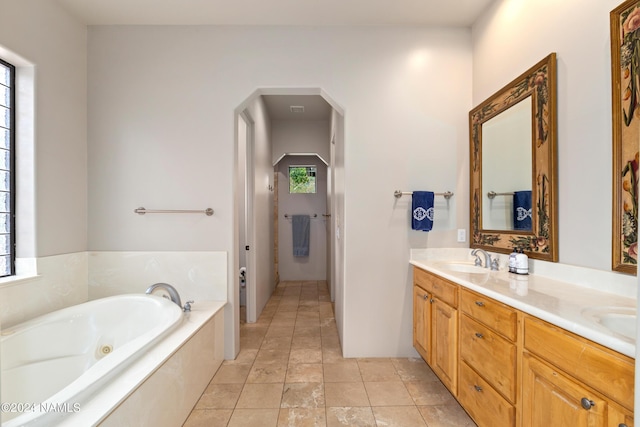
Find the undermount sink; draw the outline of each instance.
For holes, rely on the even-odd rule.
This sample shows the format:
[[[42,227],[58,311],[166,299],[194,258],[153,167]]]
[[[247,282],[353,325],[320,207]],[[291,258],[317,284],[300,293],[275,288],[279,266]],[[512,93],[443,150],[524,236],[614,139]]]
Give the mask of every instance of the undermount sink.
[[[473,262],[457,261],[448,261],[439,263],[442,268],[449,271],[465,273],[480,274],[485,274],[489,272],[489,270],[480,266],[476,266]]]
[[[587,318],[599,324],[608,329],[615,334],[620,335],[635,340],[636,338],[636,309],[632,307],[593,307],[583,310],[582,314]]]

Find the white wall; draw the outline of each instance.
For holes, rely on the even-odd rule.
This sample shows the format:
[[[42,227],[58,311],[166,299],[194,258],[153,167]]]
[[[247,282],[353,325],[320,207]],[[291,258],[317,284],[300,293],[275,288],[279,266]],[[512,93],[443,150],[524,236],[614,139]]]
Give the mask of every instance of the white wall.
[[[253,167],[254,185],[253,218],[254,222],[253,231],[253,239],[249,242],[252,255],[254,259],[255,271],[247,272],[254,275],[256,288],[256,319],[275,290],[274,263],[274,231],[273,226],[274,220],[273,203],[274,195],[272,190],[274,182],[272,161],[271,122],[262,97],[257,97],[249,107],[249,112],[254,122],[253,129]]]
[[[272,163],[275,164],[284,155],[290,153],[317,153],[327,164],[329,161],[329,120],[272,120],[272,127],[273,150]]]
[[[558,138],[559,262],[584,266],[603,270],[611,270],[612,175],[611,82],[609,12],[620,4],[620,0],[606,0],[586,3],[578,0],[564,0],[517,1],[498,0],[473,27],[473,104],[477,105],[551,52],[557,52],[558,78]],[[572,22],[581,24],[567,26]]]
[[[455,241],[455,228],[468,226],[467,198],[460,192],[450,207],[453,218],[448,227],[430,233],[410,232],[407,201],[396,203],[392,191],[431,188],[440,192],[468,181],[466,170],[456,170],[459,157],[467,158],[467,114],[471,106],[471,58],[470,31],[465,29],[385,28],[197,27],[97,27],[89,28],[89,60],[90,248],[94,250],[222,250],[233,253],[233,206],[234,130],[233,109],[259,87],[321,87],[345,109],[344,172],[345,184],[343,237],[345,245],[344,316],[344,351],[347,356],[398,356],[415,354],[411,342],[411,277],[408,259],[410,247],[450,245]],[[216,210],[214,217],[138,217],[131,210],[140,205],[162,208],[194,208],[210,206]]]
[[[35,161],[37,165],[33,194],[22,194],[22,198],[32,198],[31,209],[35,206],[35,239],[31,230],[27,252],[20,246],[26,242],[18,242],[18,250],[22,256],[38,257],[83,251],[87,248],[87,28],[76,21],[55,2],[44,0],[16,1],[12,0],[0,0],[0,56],[4,57],[7,49],[32,64],[35,71],[35,117],[19,117],[20,122],[35,120],[32,127],[35,131]]]
[[[326,280],[327,232],[327,222],[323,216],[327,211],[327,166],[316,156],[286,156],[278,164],[278,221],[278,253],[280,277],[282,281],[301,280]],[[289,167],[295,165],[316,166],[316,180],[317,192],[313,194],[289,194]],[[296,214],[308,214],[312,216],[310,226],[309,257],[293,257],[292,224],[291,216]],[[328,125],[324,137],[325,145],[328,145]],[[285,214],[289,214],[289,218],[284,218]],[[318,217],[313,217],[314,213]]]
[[[327,213],[327,169],[325,163],[330,161],[329,147],[330,143],[330,120],[273,120],[272,124],[273,162],[283,159],[277,166],[280,174],[278,191],[279,217],[279,268],[281,280],[326,280],[327,252],[327,230],[328,224],[321,215]],[[291,220],[283,217],[284,213],[317,213],[318,218],[311,221],[311,243],[313,247],[309,258],[296,258],[292,256]],[[318,192],[314,195],[291,195],[288,191],[288,166],[293,164],[302,165],[316,165],[318,169]],[[288,153],[316,153],[318,156],[292,156],[281,158]]]

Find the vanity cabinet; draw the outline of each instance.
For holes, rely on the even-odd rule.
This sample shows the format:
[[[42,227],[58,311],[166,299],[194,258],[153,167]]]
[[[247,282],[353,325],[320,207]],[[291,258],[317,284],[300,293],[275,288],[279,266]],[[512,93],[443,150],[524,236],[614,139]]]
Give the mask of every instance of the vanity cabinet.
[[[633,426],[634,360],[534,317],[524,315],[524,328],[523,375],[522,383],[523,391],[523,425],[535,427],[546,427],[553,424],[592,427],[628,427]],[[549,408],[541,412],[540,408]]]
[[[458,286],[443,279],[414,267],[414,319],[413,340],[414,346],[447,388],[455,395],[457,387],[458,350],[458,314],[457,310],[458,300]]]
[[[413,339],[415,348],[480,427],[548,427],[552,426],[591,427],[633,427],[634,379],[635,360],[631,358],[450,281],[415,267],[414,272],[414,318]]]
[[[460,402],[481,426],[497,426],[514,427],[516,422],[517,380],[517,312],[512,308],[481,295],[461,288],[460,293],[460,319],[459,332],[460,354],[458,398]]]

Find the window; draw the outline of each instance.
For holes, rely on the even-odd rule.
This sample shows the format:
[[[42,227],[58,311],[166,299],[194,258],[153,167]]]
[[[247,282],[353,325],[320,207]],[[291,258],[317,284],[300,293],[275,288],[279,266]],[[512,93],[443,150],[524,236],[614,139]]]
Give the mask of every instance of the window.
[[[15,223],[14,219],[15,203],[15,183],[13,167],[14,163],[15,131],[15,67],[0,59],[0,277],[9,276],[15,274]]]
[[[316,166],[289,166],[289,192],[292,194],[316,194]]]

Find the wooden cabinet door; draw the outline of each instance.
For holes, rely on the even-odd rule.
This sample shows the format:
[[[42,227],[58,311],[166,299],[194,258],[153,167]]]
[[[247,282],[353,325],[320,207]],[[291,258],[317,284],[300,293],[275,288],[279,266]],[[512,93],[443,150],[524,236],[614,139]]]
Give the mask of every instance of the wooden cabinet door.
[[[534,427],[567,426],[578,427],[608,427],[607,418],[607,402],[557,370],[526,352],[523,356],[523,379],[522,426]],[[582,405],[582,399],[586,399],[587,405],[591,407],[586,409]]]
[[[620,407],[615,407],[613,404],[609,404],[608,427],[634,427],[633,414],[627,410]]]
[[[429,359],[431,346],[431,305],[429,301],[430,297],[425,290],[418,286],[414,286],[413,291],[413,343],[414,347],[427,363],[431,363]]]
[[[431,365],[432,369],[439,377],[443,383],[452,393],[455,397],[457,390],[458,336],[457,326],[458,324],[458,311],[435,297],[431,306],[432,314],[432,342]]]

